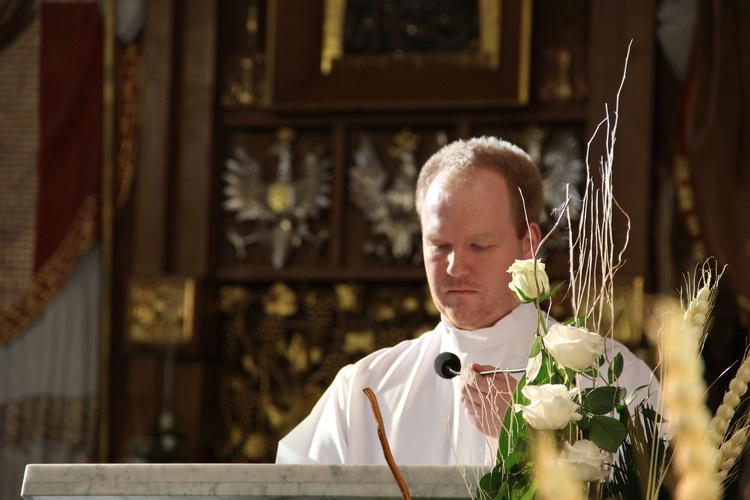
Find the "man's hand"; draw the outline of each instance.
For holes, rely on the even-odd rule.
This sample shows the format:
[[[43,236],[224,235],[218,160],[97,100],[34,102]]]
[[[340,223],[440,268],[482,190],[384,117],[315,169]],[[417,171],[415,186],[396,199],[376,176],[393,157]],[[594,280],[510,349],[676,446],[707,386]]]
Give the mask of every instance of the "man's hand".
[[[478,373],[483,371],[494,370],[494,366],[473,363],[468,367],[463,369],[461,374],[464,385],[461,391],[461,402],[465,412],[474,426],[487,436],[497,438],[502,426],[502,422],[514,391],[517,385],[517,380],[508,374],[500,373],[484,376]]]

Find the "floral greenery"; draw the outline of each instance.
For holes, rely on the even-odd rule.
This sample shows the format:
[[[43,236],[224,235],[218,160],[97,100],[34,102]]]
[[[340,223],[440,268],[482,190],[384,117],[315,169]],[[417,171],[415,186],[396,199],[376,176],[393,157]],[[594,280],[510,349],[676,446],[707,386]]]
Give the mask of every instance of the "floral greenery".
[[[542,433],[552,434],[561,452],[559,464],[573,478],[582,482],[592,491],[628,498],[640,498],[640,493],[634,496],[630,486],[639,483],[637,462],[644,456],[649,457],[655,452],[659,466],[654,472],[659,478],[666,459],[667,447],[665,438],[656,434],[660,415],[646,404],[646,397],[635,403],[644,387],[635,388],[630,394],[617,384],[623,369],[623,356],[618,352],[609,363],[605,354],[605,338],[585,328],[583,318],[573,318],[548,329],[541,303],[551,299],[558,290],[550,291],[543,263],[533,260],[517,261],[509,270],[513,276],[510,287],[520,302],[534,302],[539,313],[537,336],[531,348],[527,370],[518,385],[506,414],[499,440],[497,462],[493,470],[482,478],[479,485],[479,498],[533,498],[538,486],[533,472],[535,439]],[[619,458],[611,464],[612,471],[605,465],[616,452]],[[630,407],[636,410],[631,416]]]
[[[711,416],[705,401],[706,391],[701,354],[722,272],[713,258],[705,262],[693,280],[687,278],[687,294],[680,303],[667,298],[652,316],[651,339],[656,339],[660,357],[657,374],[661,384],[657,410],[648,404],[649,397],[640,395],[646,387],[622,388],[618,382],[623,370],[622,355],[607,356],[597,343],[614,338],[614,275],[623,265],[622,257],[627,247],[630,219],[614,198],[612,171],[619,113],[619,97],[626,78],[624,73],[612,118],[608,112],[593,134],[605,129],[605,152],[599,163],[600,182],[594,182],[589,163],[590,141],[585,163],[585,184],[575,237],[568,201],[556,211],[561,219],[567,217],[570,255],[569,297],[574,317],[548,330],[542,303],[553,298],[557,290],[550,291],[543,263],[535,259],[515,262],[508,271],[512,274],[511,291],[519,301],[535,303],[539,318],[537,337],[532,346],[526,373],[520,380],[506,412],[498,443],[497,463],[491,471],[480,479],[477,496],[482,499],[583,498],[653,499],[671,495],[681,499],[718,500],[729,483],[737,476],[738,464],[750,438],[750,411],[739,404],[746,396],[750,382],[750,348],[745,353],[716,414]],[[612,225],[615,210],[624,217],[627,227],[624,245],[617,252]],[[662,419],[660,412],[668,414],[668,419]]]
[[[694,283],[687,279],[687,295],[681,303],[667,298],[658,299],[652,325],[646,327],[658,340],[661,357],[658,369],[660,382],[659,411],[649,405],[645,387],[625,388],[618,385],[624,367],[621,353],[608,358],[605,338],[612,334],[611,326],[604,337],[586,329],[583,315],[548,327],[541,304],[552,298],[543,264],[532,259],[511,266],[513,294],[522,302],[533,302],[539,314],[537,337],[531,348],[526,372],[513,394],[498,441],[497,463],[491,472],[480,479],[477,496],[484,499],[567,498],[612,498],[635,499],[675,498],[708,500],[720,498],[723,490],[736,478],[739,464],[750,434],[750,412],[739,404],[746,395],[750,381],[750,350],[746,352],[715,415],[711,416],[705,403],[706,389],[700,357],[721,275],[712,259],[704,264]],[[669,420],[661,418],[661,411],[669,412]],[[596,315],[589,308],[588,317]]]
[[[623,357],[618,354],[606,356],[605,341],[614,337],[614,276],[623,264],[622,257],[628,242],[627,234],[623,247],[616,254],[612,215],[617,209],[629,226],[629,218],[614,199],[612,173],[620,94],[625,78],[624,74],[613,117],[608,114],[594,132],[594,138],[602,128],[605,132],[605,152],[599,164],[600,183],[594,181],[589,162],[590,142],[585,161],[585,183],[575,235],[568,201],[556,210],[560,219],[567,217],[570,259],[570,281],[568,289],[572,318],[548,330],[542,303],[552,299],[557,290],[550,291],[543,263],[536,259],[517,262],[507,270],[512,274],[511,291],[520,302],[535,303],[539,318],[536,337],[530,352],[526,373],[519,382],[506,413],[498,441],[497,461],[492,471],[481,478],[478,487],[478,498],[524,499],[538,496],[560,498],[553,490],[555,486],[569,498],[598,497],[653,498],[652,492],[662,484],[664,467],[669,459],[666,438],[660,435],[660,416],[639,395],[644,388],[623,388],[618,382],[623,370]]]
[[[700,357],[721,275],[714,260],[708,259],[694,280],[687,279],[687,294],[680,303],[667,298],[655,313],[650,338],[658,340],[660,390],[657,409],[649,405],[648,387],[622,387],[619,383],[623,370],[623,356],[604,346],[614,338],[614,276],[623,264],[622,258],[626,245],[616,253],[612,228],[612,213],[615,208],[629,221],[613,197],[612,176],[613,148],[617,119],[612,127],[606,119],[608,152],[600,167],[601,182],[594,183],[589,169],[576,238],[569,224],[570,252],[570,284],[568,288],[572,318],[548,328],[543,303],[551,302],[561,285],[551,292],[544,264],[535,258],[516,262],[509,268],[511,293],[521,302],[535,304],[539,320],[526,371],[514,391],[500,431],[496,466],[478,482],[478,497],[483,499],[568,498],[601,498],[652,499],[673,495],[682,499],[718,500],[722,491],[737,475],[738,463],[750,437],[750,412],[739,408],[750,383],[750,358],[747,351],[713,419],[705,403],[706,389]],[[567,491],[564,498],[554,488]],[[669,415],[668,421],[660,415],[666,411]]]

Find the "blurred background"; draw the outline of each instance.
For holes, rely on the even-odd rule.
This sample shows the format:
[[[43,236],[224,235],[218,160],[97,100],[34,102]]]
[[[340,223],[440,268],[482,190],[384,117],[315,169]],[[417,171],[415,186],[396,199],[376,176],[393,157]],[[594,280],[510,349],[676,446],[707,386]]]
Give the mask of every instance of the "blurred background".
[[[278,439],[304,417],[341,367],[372,351],[429,330],[439,321],[422,270],[419,225],[413,212],[413,185],[421,164],[445,142],[484,134],[505,138],[528,150],[543,174],[552,236],[542,252],[554,281],[568,276],[567,228],[554,228],[552,211],[564,201],[568,185],[574,221],[588,166],[595,177],[614,136],[614,194],[628,218],[618,214],[613,225],[626,262],[617,275],[616,336],[650,363],[656,363],[654,342],[642,327],[653,294],[678,295],[686,276],[709,257],[724,274],[704,355],[709,407],[715,410],[746,346],[750,308],[750,220],[745,215],[750,188],[750,31],[750,4],[740,0],[567,0],[444,1],[390,0],[148,0],[64,1],[0,0],[0,499],[17,498],[26,463],[85,462],[272,462]]]

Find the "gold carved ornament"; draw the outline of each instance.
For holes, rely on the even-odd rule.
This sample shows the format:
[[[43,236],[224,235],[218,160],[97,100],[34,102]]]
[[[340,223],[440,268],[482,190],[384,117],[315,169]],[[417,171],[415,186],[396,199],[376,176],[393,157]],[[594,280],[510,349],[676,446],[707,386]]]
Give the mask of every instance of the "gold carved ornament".
[[[128,297],[128,337],[133,343],[156,345],[185,345],[192,341],[194,333],[195,301],[196,284],[193,279],[154,278],[135,280],[130,285]]]
[[[277,441],[305,417],[333,379],[340,368],[379,348],[392,345],[408,338],[414,338],[433,325],[437,314],[425,286],[367,286],[349,283],[338,283],[316,287],[278,282],[268,286],[227,286],[220,289],[220,305],[224,351],[221,397],[222,417],[227,437],[221,445],[220,457],[238,462],[266,462],[274,459]]]
[[[221,105],[228,109],[237,109],[253,107],[263,101],[265,93],[265,78],[266,56],[263,50],[263,44],[260,36],[263,20],[261,5],[262,0],[248,0],[246,16],[244,25],[245,29],[246,49],[228,58],[225,68],[224,85],[225,89],[220,99]]]

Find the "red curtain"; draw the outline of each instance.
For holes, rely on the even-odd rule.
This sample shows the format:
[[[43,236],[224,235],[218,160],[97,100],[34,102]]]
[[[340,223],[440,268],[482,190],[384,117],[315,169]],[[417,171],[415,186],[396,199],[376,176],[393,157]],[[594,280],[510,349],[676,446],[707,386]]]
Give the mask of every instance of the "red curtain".
[[[34,177],[34,184],[17,203],[1,205],[6,212],[0,218],[0,279],[7,279],[0,296],[0,344],[9,344],[37,318],[65,281],[80,258],[96,239],[98,233],[102,162],[103,26],[98,1],[42,3],[36,21],[0,54],[13,64],[36,64],[38,71],[29,71],[27,80],[0,77],[0,104],[15,110],[19,127],[13,126],[12,142],[0,146],[0,151],[11,151],[25,141],[34,141],[38,150],[30,162],[22,162],[11,155],[0,156],[0,176],[9,181],[5,188],[13,194],[13,181],[25,186]],[[25,120],[20,108],[37,113],[35,119]],[[14,220],[31,220],[34,226],[30,232],[27,224],[14,224]],[[28,244],[18,244],[21,233],[27,233]],[[14,71],[6,62],[5,71]]]

